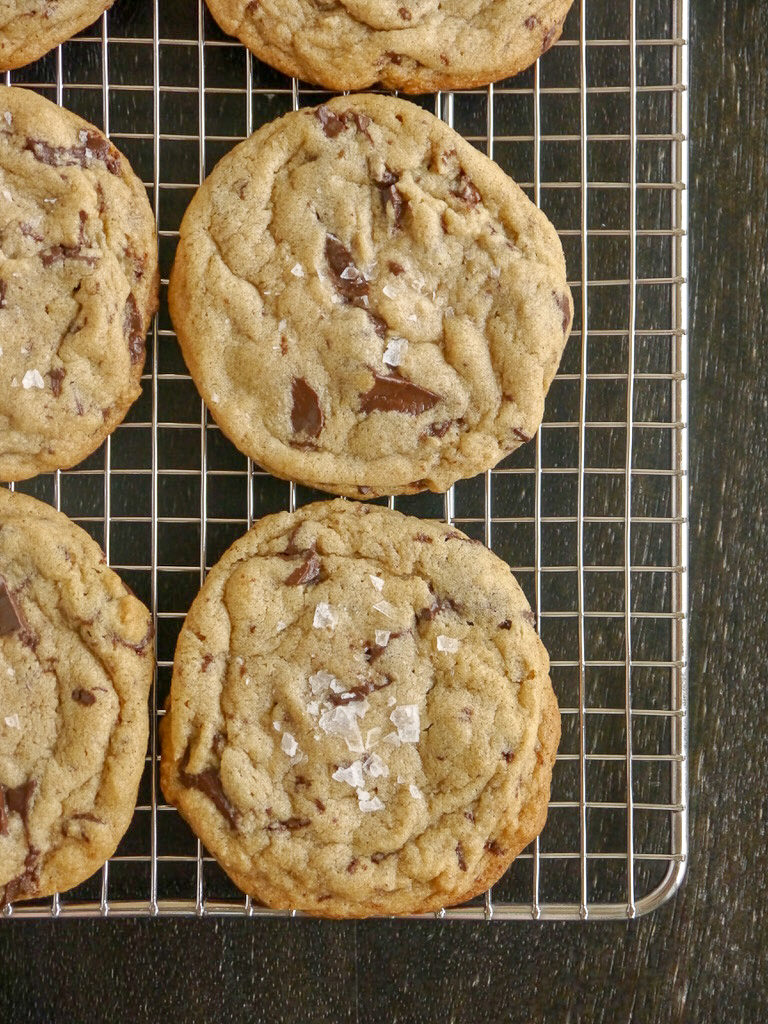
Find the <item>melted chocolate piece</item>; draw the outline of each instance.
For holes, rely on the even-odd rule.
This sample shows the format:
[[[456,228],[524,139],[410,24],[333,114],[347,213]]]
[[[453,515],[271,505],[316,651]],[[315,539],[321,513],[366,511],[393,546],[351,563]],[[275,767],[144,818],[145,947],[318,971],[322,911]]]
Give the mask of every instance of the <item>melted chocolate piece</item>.
[[[553,44],[557,35],[560,25],[556,23],[555,25],[551,26],[544,36],[542,53],[546,53]]]
[[[100,824],[104,824],[104,820],[88,812],[80,812],[75,814],[71,815],[72,820],[81,820]]]
[[[450,610],[460,615],[460,609],[456,602],[449,598],[439,597],[433,593],[433,600],[431,605],[423,609],[416,614],[416,620],[417,624],[424,622],[432,621],[439,612]]]
[[[380,852],[376,852],[371,855],[371,861],[376,864],[381,863],[387,856],[387,854]]]
[[[7,282],[4,280],[0,280],[0,309],[3,309],[7,307],[6,294],[7,296]]]
[[[62,262],[65,260],[75,260],[84,262],[90,266],[94,266],[97,261],[97,257],[92,254],[83,254],[81,245],[67,245],[59,244],[41,252],[41,259],[43,266],[47,268],[58,262]]]
[[[502,751],[501,755],[505,762],[509,764],[514,760],[515,756],[515,752],[510,750],[511,751]]]
[[[138,643],[134,644],[115,634],[112,634],[113,641],[125,647],[134,651],[138,654],[143,654],[154,635],[154,623],[150,621],[144,636]],[[106,563],[106,558],[103,562]]]
[[[570,318],[570,305],[568,297],[565,293],[560,294],[553,292],[554,297],[557,305],[561,311],[563,316],[562,323],[562,328],[564,335],[568,330]]]
[[[537,24],[540,24],[540,20],[535,14],[526,18],[524,24],[527,29],[532,30],[536,27]]]
[[[511,620],[506,619],[499,623],[497,628],[505,630],[510,630],[512,625]]]
[[[51,382],[51,390],[54,397],[60,397],[62,381],[66,375],[66,370],[63,368],[55,368],[50,370],[48,375]]]
[[[402,61],[402,55],[397,53],[393,51],[387,51],[384,55],[390,62],[396,65],[400,65]]]
[[[433,543],[433,538],[423,533],[420,533],[415,536],[415,540],[424,543]]]
[[[407,202],[396,187],[399,177],[386,166],[382,178],[375,183],[381,191],[385,206],[388,203],[392,204],[394,224],[395,227],[400,227]]]
[[[404,267],[399,263],[395,261],[388,261],[388,268],[396,277],[404,273]]]
[[[399,16],[405,21],[412,21],[412,13],[408,9],[404,7],[400,7],[398,10]]]
[[[203,658],[201,667],[203,672],[205,673],[213,662],[214,658],[212,654],[208,653]]]
[[[448,432],[453,422],[452,420],[447,420],[440,423],[431,424],[427,432],[429,435],[441,438]]]
[[[90,706],[94,704],[96,700],[95,696],[90,690],[82,688],[78,688],[73,690],[71,695],[74,700],[84,706]]]
[[[321,813],[325,813],[326,807],[322,800],[318,798],[314,798],[313,801],[320,814]]]
[[[371,389],[361,396],[361,411],[366,414],[376,411],[399,412],[416,416],[436,405],[441,397],[396,374],[382,375],[373,371],[374,383]]]
[[[188,748],[179,771],[180,782],[187,788],[196,788],[208,797],[227,821],[231,828],[235,829],[240,816],[238,811],[231,803],[224,792],[218,768],[208,768],[197,774],[188,773],[185,769],[189,759],[189,748]]]
[[[292,817],[283,821],[271,822],[267,827],[267,831],[282,831],[286,830],[291,831],[306,827],[310,825],[310,819],[305,818]]]
[[[369,663],[373,662],[382,655],[387,648],[386,646],[380,646],[374,643],[373,644],[367,643],[364,648],[364,656]],[[389,642],[402,636],[411,631],[407,631],[401,631],[390,633]]]
[[[3,895],[0,899],[0,911],[8,905],[23,897],[35,894],[37,887],[39,850],[31,846],[24,863],[25,869],[23,873],[7,883]]]
[[[489,839],[484,845],[484,847],[487,851],[496,856],[500,856],[504,854],[504,849],[500,847],[496,840]]]
[[[38,232],[28,223],[20,223],[19,228],[22,235],[26,237],[30,237],[34,240],[38,242],[44,241],[44,236]]]
[[[375,333],[381,338],[386,337],[388,326],[384,319],[369,310],[366,310],[367,314],[373,325]]]
[[[16,787],[11,788],[0,785],[0,835],[6,835],[8,831],[7,825],[9,813],[19,813],[26,829],[28,819],[29,805],[37,785],[36,781],[29,780]]]
[[[334,138],[340,134],[346,126],[345,120],[338,116],[325,105],[321,105],[315,110],[315,115],[321,124],[325,135],[330,138]]]
[[[285,581],[286,584],[292,586],[307,585],[318,581],[321,574],[321,563],[319,558],[313,549],[302,564],[293,571]]]
[[[455,849],[456,854],[458,863],[460,870],[465,871],[467,870],[467,865],[464,857],[463,848],[461,842],[458,842]]]
[[[452,190],[456,196],[472,207],[480,203],[482,198],[480,192],[463,170],[460,175],[457,183]]]
[[[145,353],[145,341],[143,321],[134,296],[131,291],[126,301],[123,317],[123,331],[128,343],[131,364],[136,364],[143,361]]]
[[[465,818],[472,823],[476,822],[475,821],[474,813],[470,810],[469,811],[465,811],[464,814]]]
[[[353,302],[369,294],[369,285],[360,272],[355,266],[350,253],[339,239],[329,233],[326,237],[325,250],[325,256],[331,271],[336,289],[348,302]]]
[[[295,433],[303,433],[311,437],[315,437],[319,435],[323,427],[324,417],[317,394],[304,378],[292,378],[292,405],[291,418],[292,428]]]
[[[518,428],[513,428],[513,433],[516,438],[522,442],[525,443],[529,442],[532,439],[531,436],[526,433],[522,430]]]
[[[0,636],[6,635],[20,629],[25,629],[26,625],[22,612],[8,588],[5,580],[0,576]]]
[[[24,149],[30,151],[39,162],[52,166],[78,166],[87,167],[93,158],[102,161],[109,172],[115,175],[120,175],[120,157],[105,137],[95,131],[86,131],[83,145],[71,147],[53,146],[42,140],[27,137]]]

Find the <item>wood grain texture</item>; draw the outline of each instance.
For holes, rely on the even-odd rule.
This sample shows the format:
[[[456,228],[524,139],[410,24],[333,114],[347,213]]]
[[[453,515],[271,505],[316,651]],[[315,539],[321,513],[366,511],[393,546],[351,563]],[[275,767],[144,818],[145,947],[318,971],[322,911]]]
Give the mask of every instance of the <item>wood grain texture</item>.
[[[197,921],[32,923],[0,928],[0,1018],[21,1022],[108,1019],[118,1021],[378,1022],[593,1022],[646,1024],[753,1023],[768,1018],[768,983],[761,965],[768,942],[768,884],[764,867],[768,805],[764,767],[768,759],[766,664],[768,657],[768,399],[768,271],[768,5],[760,0],[735,0],[727,4],[693,0],[692,194],[692,448],[691,725],[692,857],[687,881],[675,901],[636,923],[607,925],[515,924],[480,926],[372,922],[356,926],[290,922]]]

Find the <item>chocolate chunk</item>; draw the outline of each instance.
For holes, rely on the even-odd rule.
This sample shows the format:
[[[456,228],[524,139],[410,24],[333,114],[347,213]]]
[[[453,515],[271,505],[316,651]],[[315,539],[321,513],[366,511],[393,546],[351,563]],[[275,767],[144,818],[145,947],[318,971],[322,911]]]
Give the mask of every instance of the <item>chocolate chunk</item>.
[[[460,615],[460,608],[458,604],[451,599],[438,596],[433,593],[433,599],[431,605],[423,609],[416,614],[416,620],[417,624],[428,621],[432,621],[438,613],[450,610]]]
[[[227,821],[231,828],[235,828],[239,819],[239,813],[229,800],[224,791],[218,769],[212,767],[195,774],[188,773],[185,769],[189,759],[189,747],[182,762],[179,774],[181,783],[188,788],[196,788],[208,797]]]
[[[456,854],[458,863],[460,870],[465,871],[467,870],[467,865],[464,857],[462,843],[458,842],[455,849]]]
[[[489,839],[484,845],[484,847],[487,851],[496,856],[500,856],[504,854],[504,849],[500,847],[496,840]]]
[[[65,260],[74,260],[84,262],[90,266],[94,266],[98,258],[91,253],[83,253],[81,245],[64,245],[60,244],[51,247],[41,252],[41,259],[43,266],[47,268],[58,262],[62,262]]]
[[[16,787],[11,788],[0,785],[0,835],[6,835],[8,831],[7,825],[9,813],[18,813],[26,829],[30,803],[37,784],[33,779],[28,781]]]
[[[382,375],[373,371],[374,383],[371,389],[361,396],[361,411],[366,414],[376,411],[405,413],[411,415],[418,415],[431,408],[441,400],[439,396],[396,374]]]
[[[546,52],[550,49],[554,42],[560,28],[560,25],[556,23],[549,28],[544,37],[542,47],[542,53]]]
[[[532,30],[540,23],[540,19],[536,15],[532,15],[525,19],[524,24],[527,29]]]
[[[39,867],[38,863],[39,855],[39,850],[31,846],[24,863],[25,869],[23,873],[7,883],[3,894],[0,898],[0,910],[19,899],[34,894],[37,888]]]
[[[533,438],[524,431],[518,428],[513,428],[513,435],[519,440],[524,443],[528,442]]]
[[[0,280],[0,309],[3,309],[7,307],[6,294],[7,296],[7,282],[4,280]]]
[[[563,316],[562,323],[562,328],[564,335],[568,330],[571,313],[569,300],[567,294],[564,293],[560,294],[553,292],[555,299],[557,305],[561,311]]]
[[[325,105],[321,105],[316,109],[315,114],[322,126],[324,134],[330,138],[334,138],[340,134],[346,126],[345,121],[339,117]]]
[[[301,828],[306,827],[310,825],[310,820],[306,818],[292,817],[282,821],[275,821],[271,822],[266,826],[268,831],[292,831]]]
[[[90,706],[95,703],[96,699],[92,692],[89,689],[78,688],[73,690],[71,695],[74,700],[84,706]]]
[[[22,235],[26,237],[30,237],[34,240],[38,242],[44,241],[44,236],[37,231],[28,223],[20,223],[19,228]]]
[[[318,798],[314,798],[313,801],[317,809],[321,813],[325,813],[326,807],[322,800]]]
[[[442,63],[446,66],[448,66],[450,62],[449,59],[446,54],[441,53],[440,52],[439,57]]]
[[[123,317],[123,331],[128,343],[131,364],[136,364],[144,361],[145,351],[145,334],[142,318],[132,291],[126,301]]]
[[[433,538],[423,533],[420,533],[415,536],[415,540],[424,543],[433,543]]]
[[[428,435],[442,438],[450,428],[453,422],[452,420],[447,420],[440,423],[435,423],[430,426],[427,432]]]
[[[396,277],[404,273],[404,267],[399,263],[395,261],[388,261],[388,268]]]
[[[220,759],[226,744],[226,736],[221,732],[216,732],[212,740],[212,749],[215,755]],[[241,675],[245,673],[242,671]]]
[[[53,146],[42,140],[27,137],[24,149],[31,152],[37,161],[52,166],[78,166],[87,167],[95,159],[103,162],[109,172],[115,175],[120,175],[120,156],[106,138],[96,131],[85,131],[85,138],[82,145],[71,147]]]
[[[368,295],[369,291],[369,284],[354,264],[351,254],[339,239],[329,233],[326,238],[325,249],[326,259],[331,271],[336,289],[349,303]]]
[[[373,143],[373,139],[367,129],[370,126],[371,120],[367,115],[355,111],[347,112],[347,117],[351,115],[359,132],[367,137],[371,143]]]
[[[364,653],[366,660],[370,663],[379,658],[387,648],[387,645],[383,646],[373,643],[367,643],[364,647]],[[410,630],[402,630],[404,631],[391,632],[389,638],[389,643],[411,632]]]
[[[202,661],[201,669],[205,673],[213,662],[215,657],[210,653],[206,653]]]
[[[386,166],[383,175],[376,183],[381,191],[385,206],[388,202],[392,205],[393,213],[394,226],[397,227],[401,226],[404,211],[407,205],[407,201],[403,197],[396,186],[400,176],[396,174]]]
[[[373,325],[375,333],[381,338],[386,337],[388,326],[384,319],[369,310],[366,310],[367,314]]]
[[[481,202],[482,197],[477,188],[463,170],[460,175],[457,183],[452,190],[454,194],[470,206],[473,207]]]
[[[71,816],[72,820],[81,820],[93,823],[104,824],[104,820],[88,812],[79,812]]]
[[[387,51],[384,55],[390,62],[396,65],[400,65],[402,61],[402,55],[392,51]]]
[[[5,580],[0,576],[0,636],[6,635],[17,630],[27,628],[22,612],[8,588]]]
[[[399,15],[403,20],[408,21],[412,21],[412,13],[408,9],[404,7],[400,7],[398,11]]]
[[[503,751],[501,755],[505,762],[509,764],[514,760],[515,756],[515,752],[510,750],[511,751]]]
[[[317,394],[304,378],[292,378],[292,403],[291,420],[292,428],[295,433],[303,433],[311,437],[319,436],[324,423],[324,417]]]
[[[359,862],[357,858],[353,858],[349,863],[347,867],[347,873],[354,874],[357,869]]]
[[[305,585],[317,582],[321,573],[321,562],[315,551],[310,551],[304,562],[291,573],[285,581],[286,584],[292,586]]]
[[[48,375],[51,382],[51,390],[54,397],[58,397],[60,395],[62,382],[66,374],[66,370],[63,368],[54,368],[50,370]]]
[[[505,630],[510,630],[512,625],[511,620],[506,619],[499,623],[498,628]]]
[[[475,821],[475,817],[474,814],[470,809],[469,811],[465,811],[464,814],[465,818],[472,823],[476,822]]]

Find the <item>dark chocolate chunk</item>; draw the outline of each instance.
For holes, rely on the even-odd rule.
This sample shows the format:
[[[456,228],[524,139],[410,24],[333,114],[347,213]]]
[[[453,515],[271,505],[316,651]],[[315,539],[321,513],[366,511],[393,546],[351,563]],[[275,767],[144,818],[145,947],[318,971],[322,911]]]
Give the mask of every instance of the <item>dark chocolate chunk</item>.
[[[404,273],[404,267],[399,263],[395,261],[388,261],[388,268],[396,277]]]
[[[470,810],[469,811],[465,811],[464,814],[465,818],[472,823],[476,822],[475,821],[474,813]]]
[[[313,801],[316,807],[320,813],[325,813],[326,807],[322,800],[318,798],[314,798]]]
[[[412,21],[412,15],[411,11],[404,7],[400,7],[398,11],[400,17],[405,21]]]
[[[441,438],[445,435],[450,428],[453,422],[452,420],[447,420],[440,423],[435,423],[430,426],[427,432],[429,435]]]
[[[282,821],[275,821],[271,822],[266,826],[268,831],[293,831],[310,825],[310,820],[306,818],[292,817]]]
[[[510,750],[511,751],[503,751],[501,755],[505,762],[509,764],[513,761],[515,756],[515,752]]]
[[[347,873],[354,874],[357,869],[359,862],[357,858],[353,858],[349,863],[347,867]]]
[[[7,307],[6,294],[7,296],[7,282],[4,280],[0,280],[0,309],[3,309]]]
[[[94,704],[96,700],[95,696],[90,690],[82,688],[78,688],[73,690],[71,695],[74,700],[84,706],[90,706]]]
[[[458,863],[460,870],[465,871],[467,870],[467,865],[464,857],[463,848],[461,842],[458,842],[455,849],[456,854]]]
[[[374,383],[371,389],[361,396],[361,412],[368,414],[374,411],[399,412],[411,415],[418,415],[432,408],[440,400],[439,396],[396,374],[382,375],[373,371]]]
[[[433,597],[431,605],[424,608],[416,614],[416,620],[417,624],[427,621],[433,620],[439,612],[450,610],[460,615],[460,607],[450,598],[446,598],[438,596],[433,593]]]
[[[525,443],[529,442],[532,439],[530,435],[518,428],[513,428],[513,433],[516,438],[522,442]]]
[[[128,343],[131,364],[136,364],[143,361],[145,354],[145,336],[143,321],[134,296],[131,291],[126,301],[123,317],[123,331]]]
[[[568,330],[571,313],[569,300],[567,294],[564,293],[560,294],[553,292],[557,306],[558,306],[562,313],[562,328],[564,335]]]
[[[343,131],[346,126],[345,121],[338,116],[325,105],[321,105],[316,109],[315,114],[322,126],[324,134],[329,138],[333,138],[337,136]]]
[[[542,53],[546,53],[553,44],[560,28],[560,25],[556,23],[549,28],[544,37],[542,47]]]
[[[504,854],[504,849],[500,847],[496,840],[488,839],[484,845],[484,847],[487,851],[496,856],[500,856]]]
[[[33,779],[28,781],[16,787],[6,787],[0,784],[0,836],[8,833],[7,825],[9,813],[19,813],[25,828],[27,824],[30,803],[37,784]]]
[[[304,378],[292,378],[292,403],[291,420],[292,428],[295,433],[302,433],[312,437],[318,436],[323,428],[324,418],[317,394]]]
[[[511,620],[506,619],[499,623],[498,628],[505,630],[510,630],[512,625]]]
[[[213,662],[215,657],[210,653],[206,653],[203,658],[201,667],[203,672],[205,673]]]
[[[50,370],[48,375],[51,382],[51,390],[54,397],[58,397],[60,395],[62,382],[66,374],[66,370],[63,368],[54,368]]]
[[[433,538],[423,533],[420,533],[415,536],[415,540],[416,540],[422,543],[433,543]]]
[[[456,184],[452,190],[455,195],[472,207],[481,202],[481,195],[477,188],[464,171],[462,171]]]
[[[381,338],[386,337],[388,326],[385,320],[376,314],[369,310],[366,310],[367,314],[373,325],[375,333]]]
[[[91,813],[87,812],[80,812],[75,814],[71,815],[72,820],[81,820],[93,823],[104,824],[104,820]]]
[[[83,253],[81,245],[67,245],[59,244],[42,251],[40,255],[43,266],[47,268],[58,262],[62,262],[65,260],[74,260],[84,262],[90,266],[94,266],[98,258],[91,253]]]
[[[0,636],[6,635],[21,628],[25,628],[25,621],[22,612],[8,588],[5,580],[0,576]]]
[[[286,584],[294,586],[311,584],[318,581],[321,573],[321,562],[315,551],[310,551],[305,561],[292,572],[285,581]]]
[[[402,61],[402,55],[397,53],[393,51],[387,51],[384,55],[390,62],[396,65],[400,65]]]
[[[179,771],[179,777],[182,784],[188,788],[196,788],[208,797],[227,821],[231,828],[235,828],[239,819],[239,813],[229,800],[224,792],[218,768],[210,767],[197,774],[188,773],[185,769],[189,759],[189,748],[188,748]]]
[[[536,27],[537,24],[540,24],[540,19],[535,15],[531,15],[525,19],[524,25],[527,29],[532,30]]]
[[[33,238],[34,241],[40,242],[44,241],[44,236],[37,231],[28,223],[20,223],[19,228],[22,235]]]
[[[349,303],[368,295],[369,291],[369,284],[354,264],[351,254],[336,236],[328,234],[326,238],[325,249],[326,259],[331,271],[336,289]]]
[[[42,140],[27,137],[24,149],[32,153],[35,159],[42,163],[52,166],[88,166],[92,159],[103,161],[109,172],[115,175],[120,175],[120,156],[106,138],[96,131],[90,130],[85,132],[85,138],[82,145],[71,147],[53,146]]]

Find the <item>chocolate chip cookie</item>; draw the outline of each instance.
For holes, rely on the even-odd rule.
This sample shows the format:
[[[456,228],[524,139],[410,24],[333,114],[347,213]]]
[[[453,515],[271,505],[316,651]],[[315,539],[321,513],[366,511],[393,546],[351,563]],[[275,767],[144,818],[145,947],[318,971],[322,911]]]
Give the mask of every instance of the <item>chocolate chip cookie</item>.
[[[572,323],[572,304],[562,250],[555,228],[501,169],[431,114],[404,100],[359,94],[289,114],[258,131],[223,158],[194,197],[184,217],[168,295],[171,313],[187,365],[215,420],[236,446],[276,475],[351,497],[445,489],[458,479],[488,469],[535,433]]]
[[[147,610],[107,566],[102,553],[91,537],[60,513],[29,497],[0,488],[0,908],[17,900],[49,895],[75,886],[96,871],[113,852],[131,820],[143,767],[148,735],[147,698],[154,665],[151,619]]]
[[[189,612],[178,641],[171,692],[162,726],[162,789],[237,885],[270,907],[297,909],[332,918],[430,911],[467,900],[496,881],[545,823],[552,767],[560,733],[559,713],[548,674],[548,657],[536,633],[526,599],[505,563],[456,529],[375,506],[338,500],[264,518],[231,547],[211,572]]]
[[[285,73],[334,90],[363,89],[378,81],[388,88],[413,93],[475,87],[512,75],[528,67],[558,39],[573,0],[426,0],[343,0],[339,3],[306,0],[206,0],[210,11],[223,29],[238,38],[262,60]]]
[[[92,23],[112,4],[113,0],[0,0],[0,71],[12,70],[30,63]]]
[[[120,422],[140,392],[140,380],[145,358],[145,335],[157,305],[158,283],[155,222],[145,190],[126,160],[96,128],[31,91],[0,86],[0,442],[0,481],[20,480],[45,471],[73,466],[93,451]]]

